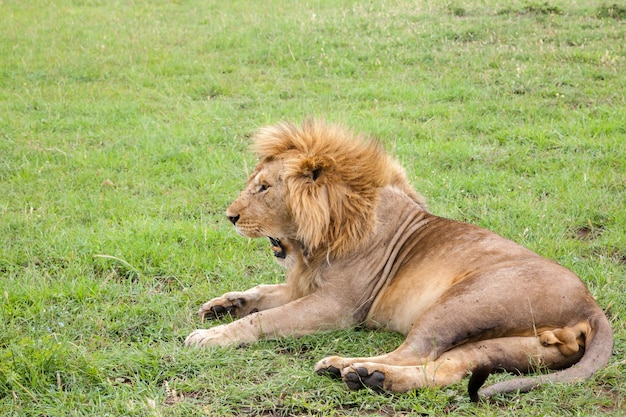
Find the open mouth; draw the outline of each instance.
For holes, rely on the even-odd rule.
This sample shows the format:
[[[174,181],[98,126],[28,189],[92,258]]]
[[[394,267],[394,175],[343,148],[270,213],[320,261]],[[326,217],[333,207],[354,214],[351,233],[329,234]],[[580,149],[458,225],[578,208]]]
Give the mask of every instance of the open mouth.
[[[286,257],[286,251],[284,247],[281,243],[279,239],[271,237],[268,237],[270,241],[271,245],[271,249],[273,252],[274,256],[278,258],[283,259]]]

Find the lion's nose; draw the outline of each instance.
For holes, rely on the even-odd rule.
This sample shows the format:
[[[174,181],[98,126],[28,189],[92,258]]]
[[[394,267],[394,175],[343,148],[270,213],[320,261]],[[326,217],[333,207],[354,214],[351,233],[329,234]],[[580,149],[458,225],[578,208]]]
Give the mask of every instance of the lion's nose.
[[[236,224],[240,217],[239,215],[233,216],[227,215],[227,217],[231,222],[234,226]]]

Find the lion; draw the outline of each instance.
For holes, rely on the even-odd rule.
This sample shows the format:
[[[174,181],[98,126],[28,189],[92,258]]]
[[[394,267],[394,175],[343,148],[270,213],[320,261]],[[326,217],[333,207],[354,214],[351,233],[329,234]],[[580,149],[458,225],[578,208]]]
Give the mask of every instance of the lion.
[[[276,260],[286,269],[286,282],[274,285],[260,285],[242,292],[230,292],[204,303],[197,313],[202,320],[230,315],[239,319],[229,323],[193,331],[184,342],[190,346],[237,346],[268,338],[297,337],[325,330],[343,329],[358,325],[391,330],[407,336],[397,350],[374,357],[326,357],[315,364],[315,372],[342,379],[350,389],[399,392],[457,383],[470,374],[469,391],[472,401],[498,393],[525,392],[547,382],[567,382],[586,379],[607,364],[612,352],[613,338],[609,321],[581,280],[573,272],[513,242],[480,227],[435,216],[428,211],[424,198],[410,186],[402,166],[388,155],[378,141],[319,120],[308,119],[300,126],[285,122],[259,129],[253,139],[253,149],[260,160],[242,192],[225,213],[240,235],[250,238],[268,238]],[[557,371],[507,380],[478,391],[491,372],[527,373],[538,369]]]

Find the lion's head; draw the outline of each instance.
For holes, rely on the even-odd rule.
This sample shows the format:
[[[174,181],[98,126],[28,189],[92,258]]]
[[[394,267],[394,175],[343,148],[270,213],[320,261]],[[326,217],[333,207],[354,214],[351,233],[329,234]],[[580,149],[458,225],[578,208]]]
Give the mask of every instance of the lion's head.
[[[367,235],[371,233],[376,224],[375,211],[381,188],[388,185],[399,187],[424,207],[424,199],[409,186],[402,168],[386,154],[381,145],[376,141],[353,134],[340,127],[313,120],[306,120],[301,127],[288,123],[282,123],[260,129],[253,138],[253,148],[259,159],[259,163],[249,178],[246,187],[227,210],[226,214],[241,235],[249,237],[267,237],[272,240],[277,256],[282,256],[280,242],[298,242],[303,253],[309,255],[322,254],[331,258],[341,256],[357,248]]]

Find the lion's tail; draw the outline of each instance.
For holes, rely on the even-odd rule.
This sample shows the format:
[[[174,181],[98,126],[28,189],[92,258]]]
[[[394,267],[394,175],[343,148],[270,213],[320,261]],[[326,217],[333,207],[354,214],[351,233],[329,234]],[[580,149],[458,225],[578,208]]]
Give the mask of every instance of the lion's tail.
[[[612,353],[613,337],[609,321],[599,307],[597,312],[590,320],[592,331],[588,338],[583,356],[577,363],[570,367],[554,373],[534,377],[518,378],[494,384],[479,391],[484,382],[492,371],[492,365],[488,364],[474,370],[467,386],[471,401],[476,401],[480,398],[486,398],[498,393],[518,392],[526,392],[546,383],[561,383],[582,380],[590,377],[597,371],[607,364]]]

